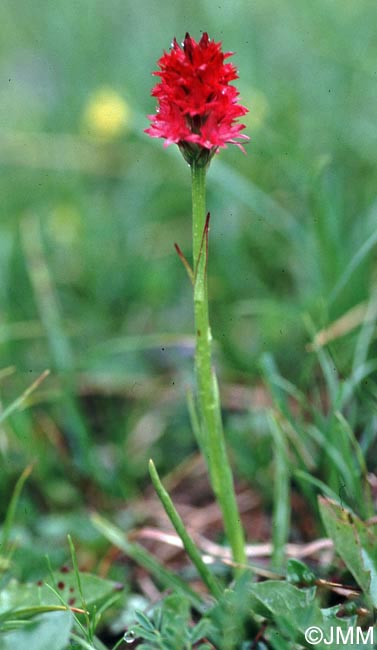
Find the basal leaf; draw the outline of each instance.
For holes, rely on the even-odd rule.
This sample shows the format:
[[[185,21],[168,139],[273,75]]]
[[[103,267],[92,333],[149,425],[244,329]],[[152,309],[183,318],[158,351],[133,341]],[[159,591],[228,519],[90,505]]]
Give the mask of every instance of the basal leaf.
[[[355,625],[355,618],[341,619],[336,616],[339,607],[324,611],[320,609],[316,596],[316,588],[304,589],[299,589],[293,585],[283,581],[271,580],[251,585],[251,606],[254,612],[259,614],[272,621],[278,627],[275,635],[282,634],[282,640],[290,639],[310,649],[312,645],[305,640],[305,632],[312,627],[319,628],[324,639],[316,644],[317,650],[324,650],[330,646],[326,641],[332,638],[333,628],[339,628],[345,633]],[[338,644],[339,650],[349,650],[348,645]]]
[[[0,592],[0,616],[10,611],[13,616],[24,615],[25,610],[29,610],[26,615],[34,614],[31,610],[35,608],[37,614],[39,607],[61,606],[63,603],[73,607],[83,607],[74,572],[68,572],[64,567],[54,574],[54,585],[51,578],[47,578],[45,582],[35,583],[21,583],[12,579]],[[102,579],[94,575],[86,573],[80,574],[85,603],[88,608],[101,604],[116,592],[119,587],[116,583]],[[55,589],[59,596],[48,586],[49,585]]]
[[[21,628],[4,634],[0,634],[0,646],[2,650],[62,650],[67,647],[73,622],[73,617],[70,610],[56,612],[50,612],[35,617],[29,621]]]
[[[370,528],[355,515],[330,499],[319,498],[319,506],[324,525],[328,535],[333,541],[337,552],[342,559],[360,587],[366,595],[369,595],[375,607],[377,606],[377,538]]]

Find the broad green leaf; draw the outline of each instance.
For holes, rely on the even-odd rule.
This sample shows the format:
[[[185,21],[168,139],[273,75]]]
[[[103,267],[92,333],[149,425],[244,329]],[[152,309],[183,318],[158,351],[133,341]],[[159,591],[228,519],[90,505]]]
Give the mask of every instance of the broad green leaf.
[[[302,590],[284,581],[270,580],[264,582],[258,583],[251,586],[251,608],[258,614],[270,619],[271,613],[275,616],[284,616],[295,621],[297,623],[300,618],[305,618],[303,622],[309,625],[314,614],[319,611],[318,607],[315,600],[315,589],[308,589]]]
[[[332,628],[340,628],[345,635],[350,627],[354,627],[356,618],[343,619],[337,618],[338,607],[326,610],[321,610],[316,598],[316,590],[312,588],[303,590],[283,581],[271,580],[251,585],[251,609],[256,613],[274,622],[283,639],[291,639],[307,648],[314,647],[305,641],[305,631],[309,628],[315,626],[321,630],[324,640],[316,644],[317,650],[324,650],[330,646],[325,640],[331,640]],[[337,644],[338,650],[349,650],[349,645]]]
[[[2,650],[62,650],[67,647],[73,622],[73,617],[70,611],[66,610],[65,611],[51,612],[40,615],[25,623],[22,628],[4,634],[0,634],[0,646]]]
[[[377,538],[370,528],[355,515],[329,499],[319,498],[319,506],[321,514],[328,536],[333,540],[336,550],[359,585],[366,595],[369,595],[375,608],[377,604]]]
[[[12,579],[0,592],[0,616],[9,611],[12,616],[27,615],[32,615],[39,612],[41,608],[59,606],[63,604],[81,608],[83,604],[78,589],[75,574],[71,571],[67,573],[64,567],[62,571],[55,572],[53,576],[55,584],[52,584],[52,579],[48,578],[40,584],[30,583],[24,584]],[[119,586],[115,583],[84,572],[80,574],[85,603],[88,608],[102,603],[116,592]],[[58,595],[47,585],[54,587]]]

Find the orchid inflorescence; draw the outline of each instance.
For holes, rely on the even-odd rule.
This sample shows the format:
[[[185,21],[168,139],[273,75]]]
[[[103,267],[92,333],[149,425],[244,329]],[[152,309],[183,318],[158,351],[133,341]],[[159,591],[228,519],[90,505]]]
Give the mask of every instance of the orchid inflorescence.
[[[155,114],[149,116],[152,125],[144,131],[152,137],[164,138],[167,146],[174,143],[178,145],[187,162],[200,161],[206,165],[219,148],[224,148],[228,144],[235,144],[243,150],[241,142],[249,140],[248,136],[240,133],[246,126],[236,120],[247,113],[248,109],[238,102],[239,91],[230,82],[238,78],[236,67],[231,63],[225,63],[226,59],[232,56],[232,52],[222,53],[222,44],[209,39],[208,35],[205,31],[198,43],[187,33],[181,47],[174,38],[170,52],[165,52],[158,62],[160,70],[152,73],[162,79],[153,89],[151,94],[158,99],[158,106]]]

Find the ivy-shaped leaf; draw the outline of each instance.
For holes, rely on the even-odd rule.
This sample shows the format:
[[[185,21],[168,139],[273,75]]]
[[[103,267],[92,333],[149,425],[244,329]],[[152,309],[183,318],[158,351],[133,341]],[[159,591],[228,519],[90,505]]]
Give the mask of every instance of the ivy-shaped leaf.
[[[277,631],[270,631],[270,635],[275,637],[276,642],[281,637],[282,642],[290,639],[301,644],[307,648],[313,648],[312,644],[308,643],[305,638],[305,632],[312,627],[317,627],[321,632],[324,639],[314,646],[319,650],[328,649],[329,645],[326,641],[331,640],[334,628],[339,628],[346,634],[350,627],[354,627],[357,618],[341,619],[336,616],[339,606],[325,610],[321,610],[317,601],[315,588],[299,589],[293,585],[283,581],[268,580],[268,581],[251,585],[251,607],[254,612],[262,616],[276,625]],[[338,650],[349,650],[349,645],[337,644]],[[364,650],[371,650],[367,646]]]
[[[0,592],[0,620],[5,618],[8,612],[13,617],[37,614],[44,608],[59,606],[63,603],[73,607],[81,608],[83,605],[78,588],[76,577],[74,572],[64,567],[53,575],[53,579],[47,578],[45,582],[35,583],[21,583],[12,579]],[[102,604],[123,586],[88,573],[80,573],[80,579],[86,607],[90,608]],[[48,585],[54,588],[59,596],[51,589]]]
[[[2,650],[21,650],[25,649],[30,650],[62,650],[67,647],[73,622],[73,617],[70,611],[67,610],[63,611],[46,613],[35,617],[26,623],[19,629],[4,634],[0,634],[0,646]]]
[[[377,538],[370,528],[355,515],[332,500],[320,497],[319,506],[323,522],[328,535],[334,543],[335,549],[364,593],[370,596],[373,606],[377,608]]]

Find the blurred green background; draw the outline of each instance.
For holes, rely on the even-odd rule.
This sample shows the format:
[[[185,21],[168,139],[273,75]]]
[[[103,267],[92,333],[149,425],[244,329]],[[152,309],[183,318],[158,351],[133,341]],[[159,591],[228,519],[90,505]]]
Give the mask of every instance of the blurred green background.
[[[0,47],[1,92],[0,111],[0,301],[1,391],[5,407],[49,367],[51,374],[29,400],[29,409],[12,413],[1,434],[3,510],[16,478],[27,463],[35,461],[24,518],[33,522],[36,512],[66,512],[86,504],[104,508],[136,494],[146,479],[146,461],[151,454],[166,471],[195,448],[186,414],[185,387],[192,382],[193,327],[190,284],[172,245],[176,242],[190,256],[190,172],[177,150],[142,133],[156,104],[150,94],[156,62],[175,36],[181,42],[186,31],[198,39],[202,30],[235,53],[241,101],[249,107],[246,133],[251,137],[246,156],[232,146],[215,158],[208,175],[208,208],[211,212],[209,277],[213,334],[216,341],[216,362],[228,412],[230,445],[241,445],[238,462],[244,476],[268,491],[270,452],[264,443],[257,449],[258,421],[251,398],[232,402],[230,390],[259,387],[261,355],[271,352],[282,374],[308,392],[318,379],[317,356],[306,347],[313,334],[358,307],[354,320],[346,321],[345,335],[329,343],[330,358],[341,377],[351,371],[355,342],[367,303],[373,294],[377,206],[377,45],[375,0],[238,0],[198,1],[58,0],[54,2],[5,0],[0,5],[2,32]],[[375,402],[374,383],[370,381],[371,403]]]

